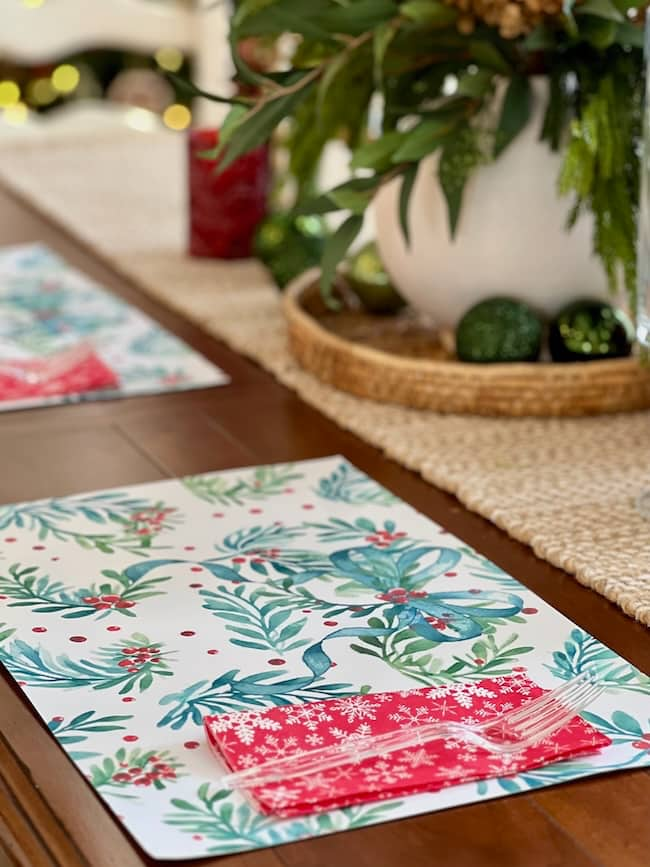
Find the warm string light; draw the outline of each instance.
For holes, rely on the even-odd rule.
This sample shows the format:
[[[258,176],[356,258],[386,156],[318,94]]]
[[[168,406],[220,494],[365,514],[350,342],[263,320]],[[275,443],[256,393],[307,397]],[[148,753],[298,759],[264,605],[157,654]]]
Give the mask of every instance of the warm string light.
[[[16,82],[9,80],[0,81],[0,108],[5,108],[17,104],[20,100],[21,93],[20,88]]]
[[[29,9],[35,9],[39,8],[43,6],[46,0],[22,0],[22,5]]]
[[[163,121],[165,125],[171,129],[179,131],[186,129],[190,125],[192,118],[191,111],[185,106],[181,104],[175,103],[166,108],[163,114]]]
[[[58,94],[54,88],[50,79],[45,77],[41,77],[28,82],[26,95],[29,103],[38,106],[44,106],[48,105],[57,99]]]
[[[154,57],[159,67],[165,71],[176,72],[181,68],[184,60],[184,55],[178,48],[171,46],[161,46],[155,53]]]
[[[3,118],[9,125],[16,126],[24,124],[27,120],[29,112],[27,105],[23,102],[18,102],[4,108]]]
[[[61,94],[70,94],[76,89],[80,81],[80,74],[78,69],[74,66],[70,64],[63,64],[55,68],[51,76],[51,84],[56,91]]]

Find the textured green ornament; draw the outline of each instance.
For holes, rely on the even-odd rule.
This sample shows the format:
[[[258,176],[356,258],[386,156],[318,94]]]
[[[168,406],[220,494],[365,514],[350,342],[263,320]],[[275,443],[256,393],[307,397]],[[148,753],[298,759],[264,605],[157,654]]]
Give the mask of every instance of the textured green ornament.
[[[480,363],[536,361],[540,354],[543,330],[542,321],[535,311],[526,304],[510,298],[496,297],[478,303],[465,314],[458,325],[456,336],[456,347],[458,359],[465,362]]]
[[[625,314],[606,302],[590,299],[581,299],[570,304],[563,308],[551,324],[549,332],[549,347],[553,360],[559,362],[588,361],[625,357],[630,355],[634,338],[633,326]]]
[[[365,309],[372,313],[383,314],[393,313],[404,306],[405,302],[392,284],[379,255],[375,242],[370,242],[361,248],[358,252],[348,259],[346,276],[352,288],[361,301]]]
[[[324,221],[316,216],[305,216],[293,217],[287,214],[276,213],[269,216],[261,223],[257,231],[254,244],[254,253],[268,268],[278,286],[282,289],[297,276],[320,263],[326,231]]]

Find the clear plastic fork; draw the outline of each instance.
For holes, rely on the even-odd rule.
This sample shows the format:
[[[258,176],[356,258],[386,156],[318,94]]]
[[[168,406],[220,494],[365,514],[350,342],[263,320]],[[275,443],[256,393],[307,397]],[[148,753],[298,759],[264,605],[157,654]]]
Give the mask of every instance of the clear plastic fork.
[[[435,739],[450,738],[477,745],[497,754],[514,754],[540,742],[568,724],[572,719],[600,696],[605,687],[591,672],[585,672],[557,688],[510,711],[473,725],[454,722],[432,722],[395,730],[369,737],[354,737],[335,744],[302,752],[291,757],[266,761],[239,771],[224,775],[216,782],[223,788],[250,788],[294,778],[307,776],[347,764],[384,756],[395,751],[421,745]]]

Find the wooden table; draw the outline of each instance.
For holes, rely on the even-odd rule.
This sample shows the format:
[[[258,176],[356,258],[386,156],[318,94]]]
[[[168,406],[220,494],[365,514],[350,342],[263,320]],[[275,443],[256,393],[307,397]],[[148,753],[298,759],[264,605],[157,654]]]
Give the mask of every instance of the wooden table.
[[[24,500],[252,464],[312,458],[340,452],[414,506],[487,555],[562,612],[650,674],[650,643],[646,629],[562,572],[535,558],[528,548],[511,540],[493,525],[464,509],[454,498],[435,489],[319,415],[260,369],[143,295],[58,228],[0,188],[0,245],[40,240],[124,298],[143,309],[231,374],[231,386],[192,392],[0,414],[0,502]],[[552,865],[629,867],[650,863],[650,771],[639,769],[354,831],[231,857],[181,863],[235,867],[376,867],[444,865],[448,867],[548,867]],[[129,867],[159,863],[147,858],[120,828],[7,678],[0,678],[0,867]]]

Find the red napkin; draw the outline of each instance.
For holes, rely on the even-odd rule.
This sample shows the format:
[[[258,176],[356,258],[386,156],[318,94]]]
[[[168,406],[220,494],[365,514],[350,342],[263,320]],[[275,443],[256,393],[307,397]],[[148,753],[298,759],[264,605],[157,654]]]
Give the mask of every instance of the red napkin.
[[[480,722],[543,695],[545,691],[525,676],[521,675],[400,692],[385,692],[274,708],[264,711],[247,711],[206,717],[204,722],[209,743],[231,770],[241,770],[266,760],[295,755],[301,751],[332,744],[352,735],[376,734],[429,721]],[[295,778],[249,790],[263,813],[291,817],[363,803],[434,791],[470,781],[513,774],[547,764],[595,752],[611,743],[610,739],[576,716],[567,726],[535,746],[513,756],[497,755],[484,749],[449,738],[406,749],[301,778]]]
[[[43,358],[24,360],[0,360],[0,401],[13,401],[34,398],[77,394],[102,389],[118,387],[119,381],[116,375],[88,345],[81,345]]]

